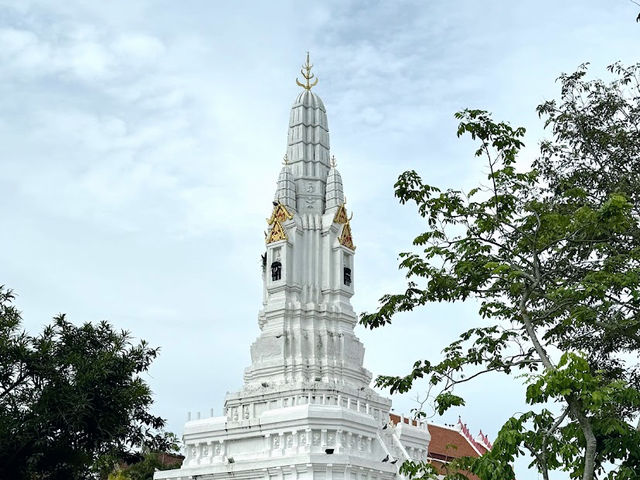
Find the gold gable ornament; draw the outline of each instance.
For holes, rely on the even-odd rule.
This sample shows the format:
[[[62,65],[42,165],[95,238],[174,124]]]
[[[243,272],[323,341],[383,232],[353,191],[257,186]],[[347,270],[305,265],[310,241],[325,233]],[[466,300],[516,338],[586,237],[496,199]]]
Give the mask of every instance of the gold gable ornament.
[[[339,208],[336,213],[333,220],[334,223],[345,224],[349,222],[344,202]]]
[[[293,218],[293,216],[286,208],[283,204],[278,202],[274,207],[271,217],[267,220],[269,225],[270,225],[277,221],[283,223]]]
[[[279,221],[275,219],[275,222],[267,238],[266,244],[268,244],[287,239],[287,236],[285,230]]]
[[[344,246],[350,249],[355,251],[356,248],[353,243],[352,235],[349,223],[345,223],[341,234],[339,238],[339,243]]]

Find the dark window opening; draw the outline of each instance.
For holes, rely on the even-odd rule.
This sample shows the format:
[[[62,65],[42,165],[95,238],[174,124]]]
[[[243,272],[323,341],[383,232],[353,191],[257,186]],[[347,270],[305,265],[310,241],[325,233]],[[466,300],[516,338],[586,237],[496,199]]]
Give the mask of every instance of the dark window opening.
[[[350,286],[352,281],[351,276],[351,269],[347,267],[344,267],[344,283],[346,286]]]
[[[277,281],[281,279],[282,264],[278,261],[276,261],[271,264],[271,271],[272,281]]]

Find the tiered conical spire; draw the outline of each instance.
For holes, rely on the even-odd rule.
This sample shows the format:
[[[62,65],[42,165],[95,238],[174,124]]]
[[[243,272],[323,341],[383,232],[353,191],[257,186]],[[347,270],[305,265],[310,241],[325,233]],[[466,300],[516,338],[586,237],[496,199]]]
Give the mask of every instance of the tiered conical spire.
[[[296,82],[305,89],[297,97],[291,109],[289,125],[287,153],[293,174],[297,177],[311,177],[325,180],[329,169],[329,131],[325,106],[319,96],[310,90],[317,82],[317,77],[314,83],[310,83],[310,79],[315,78],[311,72],[311,65],[307,54],[307,62],[302,71],[307,84]]]
[[[291,170],[288,164],[288,159],[285,153],[284,159],[284,163],[279,176],[277,184],[277,189],[273,201],[281,203],[294,211],[296,207],[296,188]]]
[[[326,210],[328,211],[340,207],[344,202],[344,197],[342,179],[340,174],[337,169],[337,166],[335,161],[335,157],[332,157],[331,168],[328,174],[326,188]]]

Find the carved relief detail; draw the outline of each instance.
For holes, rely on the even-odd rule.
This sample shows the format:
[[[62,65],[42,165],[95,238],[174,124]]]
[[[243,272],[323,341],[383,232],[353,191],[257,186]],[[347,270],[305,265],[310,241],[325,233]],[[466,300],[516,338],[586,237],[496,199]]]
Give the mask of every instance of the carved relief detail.
[[[313,198],[305,198],[306,207],[309,209],[313,209],[316,202],[317,201]]]

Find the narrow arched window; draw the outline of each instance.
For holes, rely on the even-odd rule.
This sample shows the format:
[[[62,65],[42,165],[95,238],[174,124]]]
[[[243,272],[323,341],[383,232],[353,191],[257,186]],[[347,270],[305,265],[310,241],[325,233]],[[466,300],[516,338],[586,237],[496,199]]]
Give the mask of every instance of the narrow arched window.
[[[352,282],[351,275],[351,269],[348,267],[344,267],[344,276],[343,281],[346,286],[350,286]]]
[[[280,261],[273,261],[271,265],[271,271],[272,281],[277,281],[281,279],[282,267],[282,265]]]

